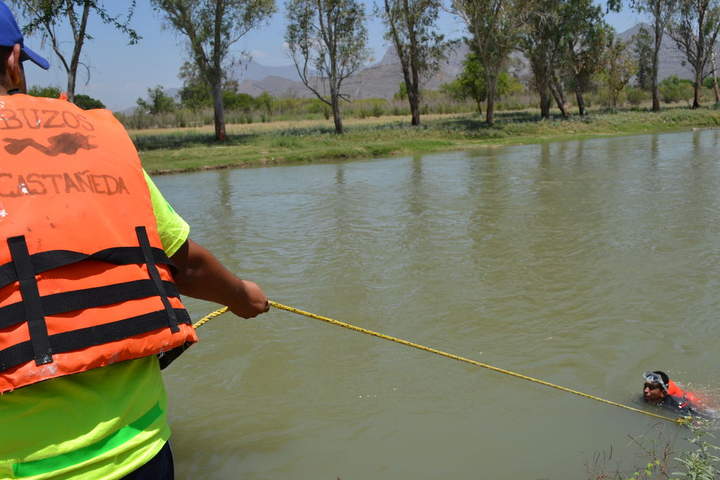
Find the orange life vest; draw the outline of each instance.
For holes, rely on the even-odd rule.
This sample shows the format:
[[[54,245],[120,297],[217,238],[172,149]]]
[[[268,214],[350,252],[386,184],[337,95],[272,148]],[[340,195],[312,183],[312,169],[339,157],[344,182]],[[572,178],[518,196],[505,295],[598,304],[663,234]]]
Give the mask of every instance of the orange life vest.
[[[703,403],[694,393],[685,391],[678,386],[674,381],[670,380],[668,384],[667,394],[674,398],[677,401],[680,408],[684,408],[688,407],[693,408],[697,408],[702,407]]]
[[[0,253],[0,393],[59,376],[72,374],[122,361],[157,354],[198,340],[173,282],[168,259],[162,249],[147,186],[135,148],[121,124],[106,110],[84,111],[65,101],[17,95],[0,97]]]

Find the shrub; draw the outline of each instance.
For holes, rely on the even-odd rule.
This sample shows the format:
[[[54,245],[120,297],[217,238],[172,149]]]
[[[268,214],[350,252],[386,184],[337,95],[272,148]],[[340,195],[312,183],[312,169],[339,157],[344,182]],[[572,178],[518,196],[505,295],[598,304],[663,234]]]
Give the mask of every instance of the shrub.
[[[664,103],[672,103],[682,101],[687,101],[693,98],[694,91],[692,82],[690,80],[682,79],[674,75],[669,77],[668,77],[659,83],[659,92]]]
[[[640,88],[636,87],[628,87],[626,90],[626,95],[627,101],[630,105],[634,106],[638,106],[644,102],[648,101],[650,97],[648,92]]]

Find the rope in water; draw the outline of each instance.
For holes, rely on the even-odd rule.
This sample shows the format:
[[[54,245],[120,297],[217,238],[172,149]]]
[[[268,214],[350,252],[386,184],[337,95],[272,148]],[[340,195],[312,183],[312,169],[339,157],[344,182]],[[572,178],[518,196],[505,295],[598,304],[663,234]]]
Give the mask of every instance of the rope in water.
[[[330,318],[308,312],[270,300],[269,304],[274,308],[284,310],[331,324],[407,346],[455,360],[491,370],[500,373],[536,383],[562,391],[597,401],[606,404],[674,423],[685,424],[689,420],[685,417],[673,418],[650,412],[588,394],[566,387],[501,368],[440,350],[415,343],[399,338],[387,335]],[[226,312],[229,307],[223,307],[207,315],[194,324],[193,328],[198,328],[214,318]]]

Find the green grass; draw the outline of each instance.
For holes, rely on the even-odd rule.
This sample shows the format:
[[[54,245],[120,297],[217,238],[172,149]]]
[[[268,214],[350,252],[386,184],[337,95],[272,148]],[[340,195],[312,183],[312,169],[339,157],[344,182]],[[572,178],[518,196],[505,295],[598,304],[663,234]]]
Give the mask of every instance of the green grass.
[[[184,130],[179,129],[135,132],[133,136],[146,170],[151,173],[164,173],[218,168],[259,166],[367,158],[456,150],[468,150],[482,146],[536,143],[549,141],[664,132],[695,128],[720,127],[720,111],[711,108],[692,110],[685,108],[672,108],[656,113],[637,110],[628,110],[615,113],[596,111],[585,117],[572,116],[568,119],[557,118],[541,121],[535,112],[529,111],[498,113],[495,126],[489,127],[479,115],[437,115],[425,117],[420,127],[413,127],[395,117],[364,122],[348,122],[345,135],[334,135],[330,122],[281,122],[277,125],[265,124],[258,128],[228,126],[228,140],[220,145],[214,141],[212,131],[208,129]]]

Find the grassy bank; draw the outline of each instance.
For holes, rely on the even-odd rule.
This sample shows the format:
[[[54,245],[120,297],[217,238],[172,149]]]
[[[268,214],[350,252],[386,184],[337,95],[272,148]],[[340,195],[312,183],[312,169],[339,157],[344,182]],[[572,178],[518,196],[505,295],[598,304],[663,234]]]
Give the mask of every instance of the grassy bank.
[[[347,134],[335,135],[329,121],[300,121],[228,126],[228,141],[217,145],[213,140],[212,128],[147,130],[130,132],[149,173],[165,173],[215,168],[259,166],[434,152],[456,150],[470,150],[481,146],[536,143],[547,141],[674,131],[693,128],[720,127],[720,110],[673,108],[657,113],[644,111],[594,112],[585,117],[539,121],[538,114],[530,110],[497,114],[496,126],[488,127],[479,115],[431,115],[424,117],[422,127],[410,127],[406,117],[385,117],[369,119],[354,119],[346,122]]]

